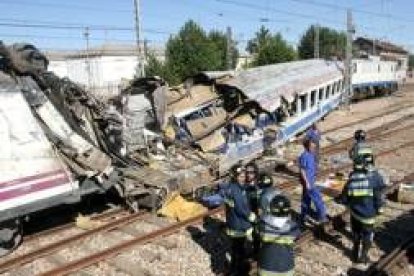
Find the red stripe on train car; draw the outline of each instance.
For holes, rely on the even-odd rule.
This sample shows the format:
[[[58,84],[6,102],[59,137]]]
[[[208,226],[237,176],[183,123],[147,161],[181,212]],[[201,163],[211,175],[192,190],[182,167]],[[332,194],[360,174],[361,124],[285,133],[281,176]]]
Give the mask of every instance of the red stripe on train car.
[[[55,171],[48,172],[46,173],[42,173],[34,175],[16,179],[0,183],[0,188],[3,188],[14,185],[19,184],[30,181],[36,180],[38,179],[56,175],[64,173],[66,174],[67,173],[63,170],[57,170]]]
[[[70,180],[67,176],[63,176],[58,178],[46,181],[34,183],[33,185],[23,187],[3,192],[0,193],[0,201],[3,201],[22,196],[30,194],[58,186],[63,185],[70,182]]]

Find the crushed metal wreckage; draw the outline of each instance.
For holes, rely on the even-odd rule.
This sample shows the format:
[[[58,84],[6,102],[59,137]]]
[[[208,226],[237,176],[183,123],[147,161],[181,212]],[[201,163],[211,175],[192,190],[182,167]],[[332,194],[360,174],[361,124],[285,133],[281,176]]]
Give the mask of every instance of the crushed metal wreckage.
[[[123,92],[129,99],[127,106],[136,101],[142,102],[144,96],[153,111],[146,114],[147,118],[141,125],[141,132],[144,137],[147,133],[165,143],[161,146],[177,145],[181,148],[193,148],[215,174],[224,174],[235,162],[252,160],[266,152],[281,154],[278,150],[290,139],[324,116],[339,104],[341,100],[342,89],[331,84],[343,83],[342,65],[340,62],[319,60],[306,60],[247,69],[243,71],[203,72],[186,80],[182,85],[171,87],[162,79],[154,78],[135,79]],[[325,93],[331,86],[333,90],[328,92],[325,98]],[[132,155],[140,159],[143,155]],[[126,115],[130,111],[126,107]]]
[[[12,223],[17,227],[18,218],[55,205],[80,201],[83,195],[94,193],[103,193],[111,189],[115,190],[135,210],[142,206],[159,208],[168,194],[173,191],[181,191],[181,180],[176,176],[166,174],[126,154],[124,139],[125,120],[122,110],[117,109],[116,101],[104,102],[96,98],[80,86],[66,78],[61,78],[47,71],[48,59],[31,44],[16,44],[9,46],[0,43],[0,97],[2,101],[0,108],[0,137],[1,147],[0,170],[0,231],[4,222],[17,221]]]

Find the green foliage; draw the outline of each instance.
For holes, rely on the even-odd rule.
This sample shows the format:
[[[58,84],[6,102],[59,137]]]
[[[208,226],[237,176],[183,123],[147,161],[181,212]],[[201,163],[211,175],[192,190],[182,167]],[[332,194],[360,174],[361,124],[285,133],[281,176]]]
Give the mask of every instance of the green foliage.
[[[321,59],[322,58],[328,59],[335,56],[343,60],[345,56],[346,42],[346,33],[337,31],[333,29],[326,27],[319,27],[319,47],[320,51],[319,55]],[[302,37],[299,44],[298,49],[299,59],[309,59],[314,57],[314,46],[316,27],[317,26],[311,25]]]
[[[166,59],[164,64],[157,61],[154,55],[150,55],[148,59],[147,76],[157,75],[162,77],[167,80],[170,84],[175,85],[180,83],[186,78],[202,71],[223,70],[227,69],[227,40],[225,32],[213,31],[208,34],[197,24],[191,20],[182,27],[178,34],[169,38],[166,46],[165,57]],[[238,52],[234,42],[232,44],[232,67],[235,67],[238,57]]]
[[[247,48],[246,50],[255,56],[252,63],[253,66],[259,66],[278,63],[291,61],[296,59],[296,53],[293,47],[291,46],[285,41],[280,33],[275,34],[271,34],[269,30],[263,26],[262,26],[256,34],[255,38],[248,41]]]
[[[209,33],[208,37],[210,41],[214,43],[216,47],[220,57],[220,64],[218,68],[214,68],[213,70],[226,70],[230,68],[228,68],[227,59],[227,42],[228,44],[227,36],[225,33],[220,31],[214,30]],[[232,59],[231,62],[231,68],[235,68],[238,60],[239,54],[238,50],[234,41],[232,41],[230,50]]]

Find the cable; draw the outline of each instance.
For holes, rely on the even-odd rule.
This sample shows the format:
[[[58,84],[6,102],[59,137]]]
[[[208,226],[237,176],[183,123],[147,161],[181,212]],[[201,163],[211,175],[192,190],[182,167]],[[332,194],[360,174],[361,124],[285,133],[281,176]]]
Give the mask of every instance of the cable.
[[[88,25],[84,26],[76,25],[62,25],[46,24],[20,23],[4,22],[0,22],[0,26],[12,27],[17,28],[30,28],[49,29],[53,29],[76,30],[84,30],[87,26],[90,30],[113,31],[135,31],[135,29],[127,27],[106,26],[94,25],[90,26]],[[170,35],[173,33],[171,32],[153,29],[146,28],[142,30],[147,33],[164,34]]]
[[[131,9],[106,9],[95,6],[88,6],[68,4],[59,4],[47,2],[42,2],[36,1],[36,3],[15,0],[11,1],[7,1],[1,0],[0,4],[14,5],[23,6],[40,7],[38,8],[45,7],[55,9],[62,9],[66,10],[69,9],[93,11],[97,12],[120,13],[131,13],[131,15],[133,11],[131,6]]]
[[[410,20],[405,18],[398,17],[389,13],[380,13],[364,10],[352,8],[352,11],[356,13],[364,14],[372,16],[377,17],[388,19],[392,19],[400,21],[410,22],[414,22],[414,20]],[[350,8],[348,7],[339,5],[316,1],[314,0],[289,0],[289,1],[307,4],[317,6],[333,9],[335,10],[339,9],[346,10]]]

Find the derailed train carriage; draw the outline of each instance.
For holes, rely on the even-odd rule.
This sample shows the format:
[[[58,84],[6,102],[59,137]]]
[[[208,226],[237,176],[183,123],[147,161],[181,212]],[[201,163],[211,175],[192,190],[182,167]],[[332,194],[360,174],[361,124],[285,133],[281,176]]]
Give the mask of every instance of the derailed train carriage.
[[[147,127],[171,141],[175,141],[197,149],[214,165],[214,170],[219,174],[223,174],[236,162],[249,160],[259,156],[265,151],[273,151],[334,109],[340,104],[344,91],[344,84],[342,63],[336,61],[306,60],[253,68],[238,72],[204,72],[187,80],[184,84],[178,87],[169,87],[164,81],[155,79],[139,80],[130,87],[128,94],[144,93],[151,104],[153,121]]]

